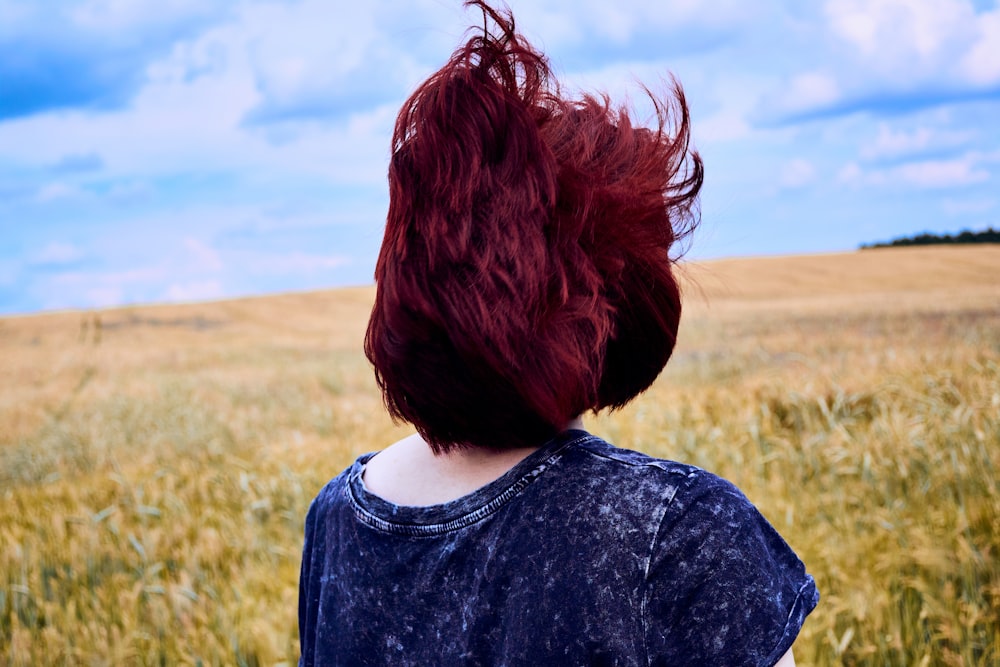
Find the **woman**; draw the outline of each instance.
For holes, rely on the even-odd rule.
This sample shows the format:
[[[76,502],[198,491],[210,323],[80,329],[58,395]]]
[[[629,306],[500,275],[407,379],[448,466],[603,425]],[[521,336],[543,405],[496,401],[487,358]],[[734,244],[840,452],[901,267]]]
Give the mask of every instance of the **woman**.
[[[652,96],[659,123],[654,129],[633,126],[627,110],[612,108],[607,98],[565,99],[541,55],[515,32],[512,17],[473,0],[496,25],[495,32],[473,37],[412,95],[396,119],[389,176],[391,204],[376,272],[377,293],[365,344],[390,414],[415,426],[417,434],[360,459],[323,489],[308,511],[300,587],[299,623],[303,665],[684,665],[792,665],[791,644],[819,597],[812,579],[784,541],[734,486],[701,469],[616,448],[581,429],[580,414],[623,406],[653,382],[673,351],[682,306],[669,251],[694,225],[703,164],[689,146],[689,115],[679,85],[667,101]]]

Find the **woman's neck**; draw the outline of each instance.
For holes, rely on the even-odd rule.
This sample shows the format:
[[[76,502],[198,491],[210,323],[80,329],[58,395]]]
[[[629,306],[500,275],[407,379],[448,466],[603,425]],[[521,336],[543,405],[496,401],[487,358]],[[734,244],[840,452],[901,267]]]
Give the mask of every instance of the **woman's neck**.
[[[389,502],[399,505],[424,506],[445,503],[465,496],[499,478],[535,451],[538,447],[498,450],[477,447],[459,448],[435,455],[427,443],[417,433],[388,446],[367,462],[363,476],[364,484],[369,491]],[[566,429],[583,429],[582,420],[578,417],[567,425]]]

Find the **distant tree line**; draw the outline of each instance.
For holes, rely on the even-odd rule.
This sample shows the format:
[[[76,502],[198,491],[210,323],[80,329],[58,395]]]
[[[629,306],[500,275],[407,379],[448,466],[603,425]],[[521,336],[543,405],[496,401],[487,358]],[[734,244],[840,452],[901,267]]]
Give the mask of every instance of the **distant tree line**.
[[[860,249],[908,246],[915,246],[944,244],[1000,243],[1000,232],[991,227],[982,231],[974,232],[966,230],[954,235],[950,234],[942,234],[922,233],[914,236],[897,238],[887,242],[878,242],[866,244],[861,244]]]

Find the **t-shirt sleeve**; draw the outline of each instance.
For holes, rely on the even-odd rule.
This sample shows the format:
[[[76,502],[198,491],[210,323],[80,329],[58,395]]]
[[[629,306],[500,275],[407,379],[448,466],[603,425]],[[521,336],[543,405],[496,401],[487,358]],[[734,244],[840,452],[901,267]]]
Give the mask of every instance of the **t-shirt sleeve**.
[[[740,666],[773,666],[791,647],[805,619],[818,602],[819,594],[812,577],[806,573],[803,563],[748,499],[733,484],[703,471],[695,471],[667,507],[651,554],[644,598],[644,621],[649,665],[686,664]]]

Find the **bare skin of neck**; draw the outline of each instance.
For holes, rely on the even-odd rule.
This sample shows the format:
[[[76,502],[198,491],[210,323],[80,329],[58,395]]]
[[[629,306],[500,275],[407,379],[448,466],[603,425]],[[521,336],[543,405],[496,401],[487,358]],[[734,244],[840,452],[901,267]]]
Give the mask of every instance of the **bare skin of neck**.
[[[414,434],[391,445],[380,452],[366,464],[362,479],[367,489],[383,499],[398,505],[423,506],[445,503],[469,494],[500,477],[538,448],[525,448],[502,450],[492,450],[480,448],[467,448],[436,455],[418,434]],[[565,429],[583,429],[582,420],[578,418],[567,425]]]

